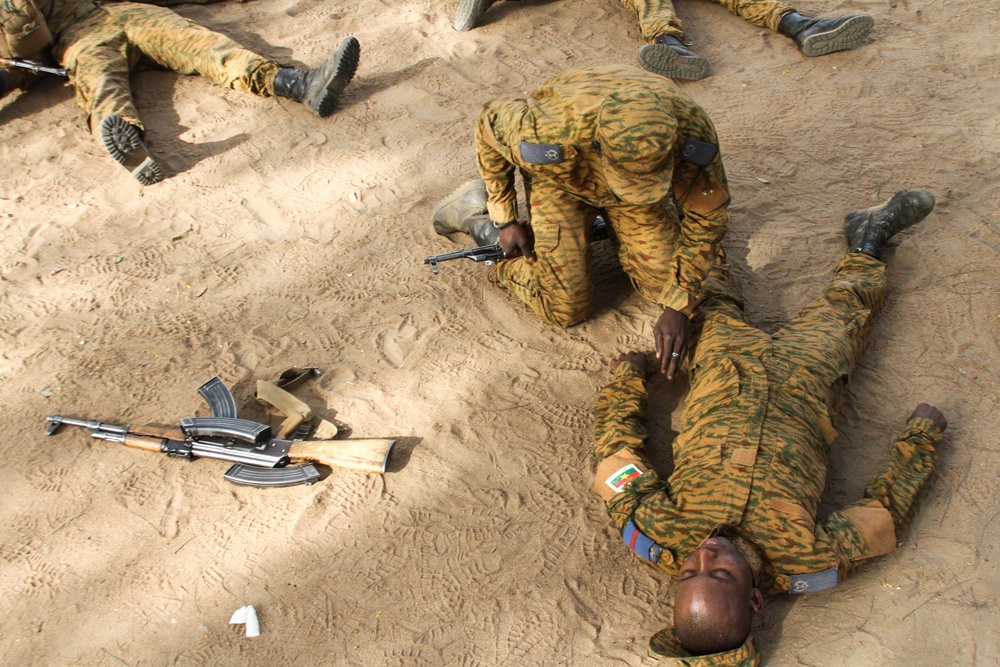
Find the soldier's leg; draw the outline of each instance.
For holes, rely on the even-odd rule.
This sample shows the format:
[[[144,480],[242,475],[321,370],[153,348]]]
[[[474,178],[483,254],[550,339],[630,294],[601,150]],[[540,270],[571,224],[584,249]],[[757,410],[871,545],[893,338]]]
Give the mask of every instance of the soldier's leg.
[[[360,45],[356,38],[348,37],[341,41],[336,50],[316,67],[308,71],[284,66],[246,49],[230,38],[199,25],[165,8],[133,3],[105,4],[105,9],[113,14],[125,31],[129,42],[141,50],[144,55],[157,64],[183,74],[201,74],[220,85],[265,97],[277,95],[302,103],[323,118],[332,114],[341,93],[352,79],[359,65]]]
[[[715,0],[754,25],[788,36],[796,42],[806,56],[818,56],[858,46],[870,32],[874,24],[874,19],[869,15],[850,15],[841,17],[824,19],[814,19],[798,14],[791,5],[777,0]]]
[[[607,218],[620,242],[618,250],[619,260],[635,288],[643,298],[661,307],[665,288],[677,286],[676,269],[670,263],[679,239],[679,223],[676,211],[672,205],[660,203],[652,205],[622,205],[606,208]]]
[[[791,5],[777,0],[713,0],[723,5],[730,11],[756,26],[768,29],[778,33],[779,23],[784,14],[795,11]]]
[[[674,10],[671,0],[619,0],[623,5],[635,13],[639,22],[643,37],[647,44],[638,50],[638,59],[643,68],[659,75],[671,78],[691,80],[703,78],[708,75],[709,65],[707,60],[684,46],[682,42],[683,34],[683,27]]]
[[[621,4],[636,14],[642,33],[643,39],[648,43],[653,43],[658,36],[665,35],[672,35],[680,39],[684,35],[682,23],[676,15],[671,0],[619,0]]]
[[[826,403],[834,415],[841,405],[849,376],[866,345],[874,318],[882,306],[886,284],[885,267],[879,259],[884,244],[898,232],[919,222],[933,210],[935,199],[931,192],[924,190],[905,190],[897,193],[887,201],[877,206],[848,213],[845,219],[845,233],[851,251],[836,267],[833,279],[821,296],[806,307],[799,316],[774,335],[774,352],[776,357],[788,363],[789,367],[808,371],[810,378],[804,388]]]
[[[555,188],[534,184],[531,195],[532,226],[534,233],[535,264],[530,264],[522,257],[502,262],[497,266],[496,281],[509,289],[547,322],[562,327],[571,326],[584,320],[590,315],[593,306],[594,284],[591,274],[591,250],[589,235],[597,212],[594,208]]]
[[[138,57],[137,52],[130,48],[124,34],[113,19],[103,11],[94,11],[82,20],[70,26],[61,33],[53,52],[58,61],[69,70],[79,105],[87,111],[90,130],[105,150],[143,185],[150,185],[164,179],[163,167],[151,157],[142,141],[144,128],[132,100],[129,83],[129,74]]]
[[[886,286],[885,265],[873,257],[862,253],[851,253],[838,263],[833,278],[820,296],[804,308],[798,316],[774,335],[774,355],[794,367],[806,370],[823,385],[844,385],[866,345],[876,315],[882,306]],[[842,397],[842,388],[838,388],[829,403],[831,408],[837,408]]]
[[[116,114],[141,130],[145,129],[131,98],[129,75],[134,56],[131,63],[127,38],[108,14],[96,10],[82,20],[73,24],[60,33],[58,42],[53,49],[53,54],[60,63],[69,70],[71,82],[74,86],[78,103],[89,115],[89,126],[92,133],[100,140],[100,120],[107,116]]]
[[[136,3],[107,3],[101,8],[112,16],[126,36],[127,40],[154,63],[182,74],[201,74],[219,85],[266,97],[274,96],[274,78],[282,66],[244,48],[232,39],[195,23],[166,8]]]

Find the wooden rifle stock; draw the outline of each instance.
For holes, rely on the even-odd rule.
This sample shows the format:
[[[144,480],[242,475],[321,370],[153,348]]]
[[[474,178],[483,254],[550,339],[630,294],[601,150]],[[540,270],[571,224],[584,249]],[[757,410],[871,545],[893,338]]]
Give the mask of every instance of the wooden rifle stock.
[[[333,467],[340,467],[378,474],[384,474],[390,451],[395,441],[391,439],[350,439],[340,440],[295,441],[290,446],[289,457],[293,463],[305,462],[322,464]]]

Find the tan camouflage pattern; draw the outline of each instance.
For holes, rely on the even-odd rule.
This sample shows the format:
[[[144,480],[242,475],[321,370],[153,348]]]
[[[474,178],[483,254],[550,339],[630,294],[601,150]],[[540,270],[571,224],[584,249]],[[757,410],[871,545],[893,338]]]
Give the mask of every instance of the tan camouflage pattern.
[[[78,103],[89,114],[91,130],[97,135],[100,118],[115,113],[140,128],[144,127],[132,101],[129,84],[129,73],[142,59],[183,74],[202,74],[220,85],[264,96],[273,96],[273,80],[281,66],[245,49],[229,38],[196,24],[166,8],[128,2],[96,3],[89,0],[42,0],[35,3],[47,11],[46,21],[55,37],[52,53],[56,60],[70,71],[70,80],[75,86]],[[172,0],[157,0],[157,4],[181,4]],[[27,83],[22,76],[18,83]]]
[[[671,0],[620,0],[621,4],[635,13],[639,22],[644,40],[651,43],[661,34],[673,35],[679,38],[683,36],[683,24],[677,17]],[[712,0],[724,6],[731,12],[741,17],[753,25],[777,32],[781,16],[795,10],[791,5],[774,0]]]
[[[678,150],[687,137],[718,145],[716,132],[704,109],[668,79],[629,66],[603,66],[569,70],[549,80],[526,99],[500,99],[487,103],[476,124],[477,166],[487,188],[489,214],[498,224],[517,220],[515,171],[519,169],[530,185],[529,214],[535,237],[536,264],[530,265],[522,257],[500,263],[496,278],[545,320],[559,326],[569,326],[586,318],[591,311],[594,286],[590,271],[591,251],[585,237],[595,217],[602,209],[621,242],[621,263],[642,296],[657,305],[691,313],[728,225],[728,187],[720,153],[704,168],[682,160]],[[604,97],[626,90],[637,90],[658,97],[673,114],[677,124],[672,166],[668,164],[666,178],[672,182],[675,196],[685,215],[682,222],[669,198],[649,207],[623,204],[609,189],[594,141],[597,134],[597,119]],[[528,164],[521,159],[519,141],[562,145],[565,161],[546,165]]]
[[[641,476],[607,503],[611,516],[620,528],[633,516],[640,529],[665,548],[659,566],[675,577],[680,564],[709,536],[723,534],[745,539],[758,549],[763,560],[758,585],[767,595],[789,591],[791,575],[819,572],[837,565],[841,578],[882,549],[869,550],[856,519],[858,508],[887,508],[897,540],[912,519],[916,497],[935,468],[940,430],[930,418],[911,419],[893,447],[887,470],[869,481],[862,499],[830,515],[824,523],[816,525],[817,509],[826,478],[830,451],[836,435],[831,419],[841,405],[849,376],[863,350],[885,292],[884,264],[860,252],[843,258],[823,295],[806,307],[798,317],[772,336],[747,324],[740,303],[732,294],[720,268],[705,283],[706,296],[694,325],[689,365],[691,387],[679,434],[673,444],[674,473],[664,481],[653,471]],[[595,454],[599,460],[624,447],[643,451],[646,383],[632,363],[618,366],[611,383],[602,390],[596,408]]]
[[[720,653],[696,656],[692,656],[681,646],[674,633],[673,628],[667,628],[656,633],[650,640],[649,645],[651,650],[654,654],[667,658],[661,663],[673,667],[758,667],[761,663],[761,655],[757,652],[752,635],[748,636],[744,643],[738,648]]]

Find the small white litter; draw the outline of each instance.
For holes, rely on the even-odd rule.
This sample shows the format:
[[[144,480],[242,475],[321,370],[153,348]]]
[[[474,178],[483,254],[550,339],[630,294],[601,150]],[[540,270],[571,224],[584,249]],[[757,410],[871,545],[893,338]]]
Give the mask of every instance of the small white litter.
[[[231,624],[246,624],[246,637],[256,637],[260,635],[259,621],[255,610],[253,606],[247,605],[235,611],[232,616],[229,622]]]

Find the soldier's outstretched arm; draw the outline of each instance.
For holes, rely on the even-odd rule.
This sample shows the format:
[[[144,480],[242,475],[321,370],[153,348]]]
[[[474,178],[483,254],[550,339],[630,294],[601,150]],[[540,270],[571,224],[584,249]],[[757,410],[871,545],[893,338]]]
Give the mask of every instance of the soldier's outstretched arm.
[[[936,407],[921,403],[911,415],[904,431],[894,444],[887,470],[871,479],[865,489],[864,498],[832,514],[817,532],[838,552],[838,561],[843,574],[861,565],[865,560],[894,551],[898,541],[909,525],[915,512],[917,497],[936,467],[938,455],[935,447],[948,424],[944,416]]]
[[[947,426],[947,420],[941,412],[932,405],[921,403],[909,417],[905,430],[894,444],[887,470],[870,481],[865,490],[865,497],[876,500],[891,513],[897,537],[908,528],[915,512],[916,499],[935,468],[938,457],[935,447]]]
[[[647,398],[646,379],[648,365],[646,355],[640,352],[621,353],[616,359],[612,360],[613,378],[601,391],[594,410],[596,424],[594,450],[595,456],[599,462],[627,447],[638,453],[644,449],[647,430],[644,422]]]

